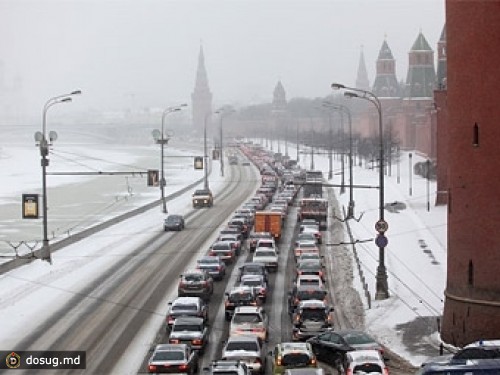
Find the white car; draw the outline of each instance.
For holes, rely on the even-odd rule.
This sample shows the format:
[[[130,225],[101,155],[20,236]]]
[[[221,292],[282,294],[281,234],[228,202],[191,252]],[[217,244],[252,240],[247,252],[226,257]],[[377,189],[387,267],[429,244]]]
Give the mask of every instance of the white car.
[[[222,359],[229,360],[241,361],[251,370],[252,374],[265,374],[265,355],[263,349],[262,344],[258,338],[254,336],[232,336],[229,337],[225,346],[222,351]]]
[[[389,371],[379,351],[377,350],[358,350],[354,351],[350,351],[346,353],[346,362],[345,369],[346,373],[355,374],[379,374],[388,375]]]
[[[240,306],[235,309],[230,325],[229,336],[247,335],[256,336],[262,341],[267,341],[268,335],[268,318],[263,308],[258,306]]]
[[[269,248],[257,247],[253,255],[252,262],[256,263],[260,263],[264,264],[267,270],[271,272],[276,272],[278,268],[278,255],[275,249]]]
[[[320,276],[316,275],[299,275],[296,280],[295,283],[297,287],[304,286],[313,286],[324,287],[324,283]]]

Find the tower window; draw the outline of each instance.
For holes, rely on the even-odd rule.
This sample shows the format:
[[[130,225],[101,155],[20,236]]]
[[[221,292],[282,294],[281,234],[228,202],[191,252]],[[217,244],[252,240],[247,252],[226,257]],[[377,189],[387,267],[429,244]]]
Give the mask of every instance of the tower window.
[[[472,261],[472,260],[469,261],[468,272],[468,284],[469,286],[473,286],[474,284],[474,267]]]
[[[478,147],[479,145],[479,127],[477,123],[475,123],[473,129],[473,145],[474,147]]]

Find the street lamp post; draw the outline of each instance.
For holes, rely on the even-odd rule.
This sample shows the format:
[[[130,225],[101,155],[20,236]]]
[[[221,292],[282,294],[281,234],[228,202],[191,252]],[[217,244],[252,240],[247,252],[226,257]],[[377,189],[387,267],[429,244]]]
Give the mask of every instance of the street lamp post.
[[[47,195],[46,170],[49,164],[49,159],[47,158],[49,151],[49,146],[51,146],[53,141],[57,140],[57,133],[53,131],[49,132],[49,138],[47,141],[46,121],[48,109],[57,104],[71,102],[72,100],[72,96],[81,94],[81,90],[77,90],[70,93],[50,98],[44,105],[42,119],[42,132],[35,132],[35,139],[38,143],[41,157],[42,175],[42,186],[43,204],[42,208],[43,214],[43,239],[41,251],[41,259],[46,260],[51,264],[52,262],[51,257],[50,246],[48,238]]]
[[[166,134],[164,129],[165,119],[168,114],[179,111],[188,104],[180,104],[182,105],[167,108],[163,111],[162,115],[162,119],[161,134],[157,130],[153,131],[153,137],[158,145],[159,143],[161,147],[161,171],[160,186],[162,206],[162,212],[167,213],[166,199],[165,194],[165,189],[166,183],[164,167],[164,147],[168,142],[172,135],[172,131]]]
[[[353,148],[352,125],[352,120],[351,113],[348,107],[340,104],[336,104],[326,101],[324,101],[322,105],[327,108],[330,108],[339,112],[347,114],[349,125],[349,182],[349,202],[348,207],[347,218],[350,219],[354,217],[354,211],[355,203],[353,197]],[[341,194],[344,186],[343,174],[342,176],[341,189]],[[342,172],[344,168],[342,163]],[[343,131],[343,125],[342,128]]]
[[[208,160],[207,145],[207,119],[211,114],[211,112],[207,112],[204,117],[204,188],[205,190],[209,190],[208,174],[208,168],[207,164]]]
[[[351,98],[358,98],[370,101],[376,108],[378,113],[379,129],[379,215],[379,219],[375,226],[379,233],[375,242],[379,248],[379,263],[377,268],[376,283],[376,291],[375,300],[388,299],[389,295],[387,277],[387,270],[385,266],[385,256],[384,251],[388,242],[384,232],[389,228],[384,219],[384,154],[383,133],[382,110],[381,103],[376,95],[369,91],[359,89],[345,86],[345,85],[334,83],[330,86],[334,89],[344,89],[349,91],[344,92],[344,96]]]
[[[229,115],[235,112],[235,110],[231,109],[228,110],[227,107],[222,107],[215,112],[216,114],[220,114],[220,160],[221,172],[221,176],[224,177],[224,163],[223,144],[223,119],[224,115]]]
[[[412,172],[413,168],[412,167],[412,153],[409,153],[409,195],[412,196]]]

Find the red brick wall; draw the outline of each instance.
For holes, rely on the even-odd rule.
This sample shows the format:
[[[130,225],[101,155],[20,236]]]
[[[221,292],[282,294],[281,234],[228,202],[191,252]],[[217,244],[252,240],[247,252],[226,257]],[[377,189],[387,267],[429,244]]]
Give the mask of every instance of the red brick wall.
[[[448,266],[446,297],[442,331],[442,337],[446,341],[460,346],[479,339],[499,338],[500,330],[500,156],[500,1],[447,0],[446,6],[447,48],[447,84],[449,159]],[[479,146],[473,146],[473,131],[475,122],[479,127]]]
[[[435,136],[436,134],[436,150],[435,150],[437,166],[437,188],[436,205],[445,205],[448,201],[448,196],[447,192],[448,188],[448,170],[449,166],[448,149],[448,120],[447,115],[448,111],[447,104],[447,90],[434,91],[436,126]]]

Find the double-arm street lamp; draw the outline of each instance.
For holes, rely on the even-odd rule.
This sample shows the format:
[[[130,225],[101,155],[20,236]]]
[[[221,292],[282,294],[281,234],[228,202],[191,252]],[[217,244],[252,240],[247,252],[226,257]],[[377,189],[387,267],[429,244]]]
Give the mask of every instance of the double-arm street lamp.
[[[42,176],[43,214],[43,241],[41,251],[41,259],[46,260],[50,263],[52,263],[51,258],[50,247],[48,237],[47,197],[46,174],[46,169],[49,164],[49,160],[47,157],[49,152],[49,148],[57,138],[57,133],[53,131],[49,132],[49,138],[47,141],[47,133],[46,124],[47,112],[49,108],[57,104],[71,102],[72,100],[72,96],[81,94],[81,90],[77,90],[70,93],[53,97],[48,100],[43,107],[42,128],[42,132],[35,132],[35,140],[38,144],[40,150],[42,171]]]
[[[381,103],[376,95],[369,91],[363,90],[356,88],[350,87],[337,83],[331,84],[332,89],[340,89],[349,90],[344,92],[344,96],[351,98],[358,98],[370,101],[376,108],[378,113],[379,127],[379,219],[375,226],[379,233],[376,239],[376,244],[379,248],[379,263],[377,268],[376,283],[376,293],[375,298],[379,300],[389,298],[387,275],[387,271],[385,266],[384,253],[385,248],[388,242],[384,234],[388,227],[384,219],[384,149],[383,134],[382,111]]]
[[[220,107],[222,108],[218,109],[215,113],[220,115],[220,160],[221,172],[221,176],[224,177],[224,164],[223,143],[223,117],[227,116],[233,113],[235,113],[235,110],[227,107]]]
[[[355,205],[353,197],[353,148],[352,125],[352,120],[351,113],[348,107],[340,104],[336,104],[326,101],[324,101],[322,105],[327,108],[347,114],[348,121],[349,125],[349,171],[349,202],[348,207],[347,218],[350,219],[354,217],[354,207]],[[344,182],[342,180],[341,188],[342,190],[344,186]],[[342,174],[344,174],[344,169],[342,165]],[[342,159],[343,161],[343,154]]]
[[[173,135],[172,132],[165,132],[164,125],[166,116],[171,113],[179,111],[188,104],[180,104],[182,105],[169,107],[164,110],[162,114],[162,120],[161,133],[157,130],[153,130],[152,134],[157,144],[160,144],[161,148],[161,173],[160,184],[162,207],[162,212],[167,214],[167,210],[165,194],[165,189],[166,183],[164,171],[164,147],[168,142],[171,136]]]

